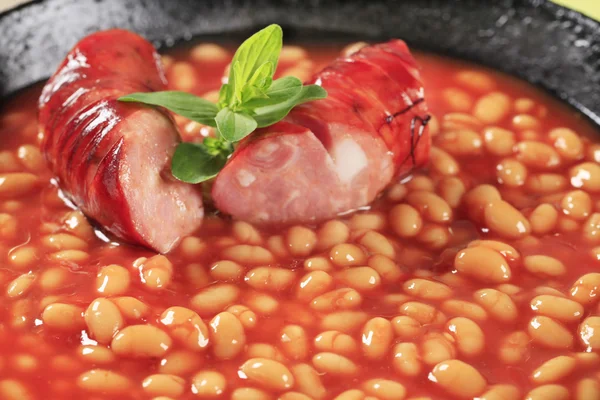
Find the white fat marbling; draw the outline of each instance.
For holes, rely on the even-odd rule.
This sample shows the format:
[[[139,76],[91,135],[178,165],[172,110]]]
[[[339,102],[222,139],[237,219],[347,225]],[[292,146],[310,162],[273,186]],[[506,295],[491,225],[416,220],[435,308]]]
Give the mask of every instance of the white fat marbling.
[[[245,169],[241,169],[237,172],[236,176],[238,183],[243,187],[248,187],[256,180],[256,176],[247,170]]]
[[[366,155],[362,148],[353,140],[349,138],[346,138],[336,145],[331,153],[335,163],[335,169],[342,183],[349,183],[361,172],[368,166],[368,160]]]

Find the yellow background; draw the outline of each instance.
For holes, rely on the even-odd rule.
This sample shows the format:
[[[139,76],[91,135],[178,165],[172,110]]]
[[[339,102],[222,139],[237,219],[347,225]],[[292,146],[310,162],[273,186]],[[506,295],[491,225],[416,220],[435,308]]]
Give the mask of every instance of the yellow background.
[[[600,20],[600,0],[552,0],[556,3],[571,8],[589,16],[597,20]]]

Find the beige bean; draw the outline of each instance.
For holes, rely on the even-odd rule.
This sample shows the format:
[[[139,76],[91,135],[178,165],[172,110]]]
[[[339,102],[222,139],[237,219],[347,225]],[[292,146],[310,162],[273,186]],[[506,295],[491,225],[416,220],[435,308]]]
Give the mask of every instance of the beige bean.
[[[578,333],[579,339],[582,345],[586,347],[588,352],[592,351],[596,351],[600,350],[600,316],[590,316],[583,320],[578,329]]]
[[[116,333],[125,325],[122,314],[117,306],[112,302],[107,299],[102,298],[98,298],[91,303],[85,312],[84,317],[89,332],[91,336],[100,343],[106,344],[110,343]]]
[[[344,244],[339,244],[332,247],[329,253],[330,258],[333,263],[338,266],[343,267],[361,265],[366,262],[366,256],[361,248],[353,244],[343,243]]]
[[[128,296],[124,296],[120,297],[111,298],[111,300],[118,308],[124,317],[130,320],[138,320],[148,315],[151,309],[144,303],[137,299],[133,297]]]
[[[498,351],[498,356],[501,361],[507,364],[516,365],[523,362],[529,358],[530,346],[531,339],[527,333],[522,331],[515,331],[502,338]]]
[[[474,301],[484,308],[490,316],[502,322],[510,323],[515,321],[518,316],[518,310],[513,300],[506,294],[494,289],[488,288],[479,290],[474,293]]]
[[[516,159],[528,166],[540,169],[551,169],[560,165],[561,160],[559,155],[553,147],[544,143],[536,141],[529,141],[525,140],[520,142],[515,145]]]
[[[25,274],[20,275],[9,283],[6,292],[7,297],[12,298],[17,298],[23,296],[27,294],[31,288],[36,278],[36,274],[30,272]]]
[[[567,179],[563,175],[552,173],[541,173],[537,174],[530,174],[527,179],[525,186],[528,192],[543,195],[552,195],[567,188],[568,184]],[[547,198],[543,198],[548,202]]]
[[[248,271],[245,277],[245,282],[254,289],[272,291],[282,291],[287,289],[294,283],[295,275],[293,271],[279,267],[258,267]]]
[[[213,353],[217,359],[224,360],[231,359],[237,356],[243,349],[246,343],[246,337],[243,325],[234,315],[228,312],[222,312],[217,315],[211,320],[209,324],[212,343],[212,349]]]
[[[258,245],[262,244],[263,240],[261,235],[259,231],[252,225],[246,222],[242,221],[235,221],[232,226],[232,232],[237,241],[241,243],[249,244],[254,245]]]
[[[161,255],[157,255],[147,259],[139,266],[141,281],[145,286],[147,288],[151,290],[162,290],[170,285],[173,273],[173,266],[167,257]]]
[[[101,364],[109,364],[115,361],[116,357],[112,351],[106,347],[101,346],[83,345],[77,348],[77,353],[80,358],[84,361],[94,364],[100,365]]]
[[[451,110],[456,111],[462,112],[466,112],[470,111],[473,105],[473,100],[469,94],[461,89],[451,87],[443,90],[441,94],[444,100]]]
[[[240,265],[232,261],[225,260],[221,260],[213,264],[210,268],[210,273],[213,278],[220,281],[238,282],[242,278],[244,274],[244,268]]]
[[[575,400],[595,400],[600,398],[600,383],[597,379],[591,378],[584,378],[579,381],[576,386],[575,391]]]
[[[280,304],[278,300],[272,296],[267,293],[256,292],[248,294],[245,304],[253,311],[259,314],[267,316],[272,314],[276,312],[279,308]]]
[[[321,328],[327,330],[338,330],[344,332],[351,332],[357,329],[365,323],[369,316],[365,312],[359,311],[337,311],[329,314],[322,318],[321,323]]]
[[[406,185],[400,183],[396,183],[391,186],[387,189],[386,197],[392,202],[396,203],[402,201],[405,197],[408,192]],[[431,133],[431,128],[430,130],[430,135]]]
[[[585,222],[582,229],[583,237],[586,241],[592,243],[596,243],[600,242],[600,213],[593,213]]]
[[[193,375],[192,378],[191,391],[197,396],[203,398],[213,398],[218,397],[224,393],[227,387],[227,381],[224,375],[216,371],[206,370],[202,370]]]
[[[181,396],[185,390],[185,380],[182,378],[174,375],[164,374],[154,374],[145,378],[142,382],[142,387],[145,393],[150,396],[166,396],[175,398]]]
[[[355,289],[349,288],[343,288],[327,292],[313,299],[310,305],[311,308],[318,311],[324,312],[357,308],[362,302],[362,296]]]
[[[55,250],[67,250],[71,249],[78,250],[84,250],[88,248],[88,243],[82,239],[74,235],[66,233],[56,233],[47,235],[42,238],[41,241],[44,245],[50,249]]]
[[[481,153],[483,142],[481,136],[474,130],[466,128],[458,128],[444,131],[437,137],[436,145],[455,156],[461,156],[476,155]]]
[[[229,52],[221,46],[216,44],[210,43],[200,43],[192,48],[189,53],[192,60],[203,63],[221,63],[225,62],[229,60],[230,56]]]
[[[415,297],[427,300],[444,300],[450,298],[453,292],[452,289],[445,284],[425,279],[412,279],[407,281],[403,284],[403,288],[406,293]]]
[[[564,275],[567,271],[565,265],[561,261],[549,256],[543,255],[533,255],[524,257],[523,262],[524,266],[530,273],[541,276],[545,276],[556,277]]]
[[[179,248],[183,256],[188,259],[196,259],[202,255],[206,249],[207,245],[204,241],[199,238],[192,236],[188,236],[181,241]]]
[[[502,199],[498,190],[494,186],[483,184],[475,187],[466,193],[464,197],[464,202],[467,207],[470,218],[476,221],[483,220],[484,210],[487,205],[493,201]]]
[[[333,330],[322,332],[315,337],[314,342],[314,346],[318,351],[325,352],[331,352],[343,355],[352,356],[358,351],[358,345],[354,339],[350,336],[341,332]]]
[[[315,355],[312,360],[313,365],[319,372],[341,377],[349,377],[357,375],[359,371],[359,367],[351,360],[339,354],[328,352],[322,352]]]
[[[120,330],[114,337],[111,342],[111,347],[115,354],[122,357],[149,358],[160,357],[164,355],[172,345],[172,339],[162,330],[152,325],[147,324],[145,325],[131,325]]]
[[[553,384],[548,384],[546,385],[539,386],[532,390],[525,396],[525,400],[565,400],[569,399],[569,393],[568,389],[561,385]]]
[[[558,212],[555,207],[550,204],[545,203],[536,207],[529,216],[529,220],[531,227],[532,233],[539,235],[544,235],[552,232],[557,224],[558,218]]]
[[[378,273],[384,283],[393,283],[398,281],[404,274],[400,267],[391,259],[383,255],[377,254],[369,258],[368,265]]]
[[[581,190],[575,190],[565,194],[561,202],[561,208],[564,214],[576,220],[582,220],[586,218],[591,214],[592,208],[592,199],[587,193]]]
[[[466,191],[466,187],[462,180],[456,177],[444,177],[438,184],[438,191],[439,195],[443,198],[450,207],[455,208],[459,206]]]
[[[493,155],[500,156],[507,156],[512,154],[513,148],[516,142],[514,133],[505,129],[497,127],[491,127],[485,129],[483,133],[484,143],[486,150]]]
[[[446,301],[442,303],[441,308],[442,311],[448,314],[457,316],[458,317],[465,317],[471,319],[475,321],[483,321],[487,320],[487,313],[484,308],[476,304],[467,301],[451,299]]]
[[[573,187],[582,189],[588,192],[596,192],[600,191],[600,165],[593,162],[584,162],[573,167],[569,170],[570,182]]]
[[[428,324],[438,324],[446,322],[446,316],[441,312],[434,307],[430,305],[423,303],[411,301],[405,303],[400,306],[399,311],[402,314],[410,317],[414,319],[423,325]]]
[[[497,124],[509,114],[511,106],[511,98],[502,92],[491,92],[481,97],[476,103],[473,110],[473,115],[486,124]]]
[[[22,270],[29,267],[38,260],[39,256],[38,252],[36,248],[32,246],[25,245],[14,248],[8,253],[8,260],[11,265],[16,269]]]
[[[584,310],[583,306],[575,301],[553,295],[540,295],[531,300],[530,305],[531,309],[538,314],[548,316],[564,322],[572,322],[579,321],[584,314]]]
[[[508,384],[496,384],[498,385],[493,385],[486,391],[482,395],[478,397],[478,400],[502,400],[519,399],[521,392],[516,386]]]
[[[377,289],[381,283],[381,279],[377,271],[370,267],[351,267],[353,268],[348,268],[336,274],[335,278],[341,283],[360,292],[365,292]]]
[[[317,237],[318,241],[316,247],[320,250],[324,250],[332,247],[336,245],[344,243],[348,240],[350,232],[348,226],[342,222],[337,220],[332,220],[325,223],[321,226],[317,232]]]
[[[234,305],[229,307],[226,311],[232,314],[238,318],[245,329],[251,329],[255,327],[257,323],[257,317],[255,313],[247,307],[243,305]]]
[[[349,222],[351,230],[355,231],[366,230],[377,231],[382,230],[386,227],[387,223],[386,217],[383,213],[375,212],[367,212],[363,213],[357,213],[353,215]]]
[[[430,164],[434,171],[444,176],[454,176],[460,171],[460,167],[457,161],[449,154],[445,151],[433,146],[430,150]]]
[[[498,252],[490,248],[483,246],[475,246],[464,249],[457,253],[454,262],[454,267],[459,273],[476,279],[483,282],[496,283],[501,283],[509,281],[512,276],[512,271],[506,259]]]
[[[182,61],[177,61],[171,66],[170,71],[170,79],[172,83],[177,90],[186,91],[192,90],[197,83],[194,67],[190,63]]]
[[[419,211],[423,218],[432,222],[439,223],[443,223],[451,221],[453,214],[451,207],[445,202],[445,200],[434,193],[427,191],[416,191],[408,194],[406,199],[408,204],[409,204]]]
[[[507,238],[514,239],[522,238],[530,233],[531,228],[529,222],[520,211],[515,208],[508,202],[501,200],[495,200],[486,205],[484,211],[484,217],[486,225],[493,231]]]
[[[239,244],[228,247],[222,251],[222,256],[226,259],[236,262],[243,265],[264,265],[272,263],[276,260],[271,253],[263,247],[245,244]]]
[[[457,73],[455,77],[456,81],[465,87],[472,90],[485,93],[489,93],[496,87],[496,83],[491,75],[484,72],[473,70],[462,70]]]
[[[270,344],[264,343],[252,343],[247,346],[245,350],[245,354],[247,358],[265,358],[270,359],[281,362],[286,362],[287,360],[285,356],[280,352],[278,348]]]
[[[464,317],[457,317],[448,321],[446,325],[446,329],[453,338],[457,348],[460,354],[467,357],[472,357],[480,355],[483,351],[485,347],[485,334],[476,322]]]
[[[297,284],[296,293],[296,298],[303,302],[308,302],[330,289],[333,284],[333,278],[326,272],[318,270],[310,272],[302,277]]]
[[[273,399],[269,393],[262,390],[250,387],[243,387],[239,388],[233,390],[231,394],[231,400],[268,400]],[[285,394],[278,399],[282,399]],[[291,398],[287,400],[294,400]]]
[[[305,257],[311,254],[317,243],[317,236],[311,229],[301,226],[294,226],[288,230],[286,238],[287,240],[287,245],[291,255],[298,257]]]
[[[89,255],[87,252],[80,250],[62,250],[49,254],[48,257],[50,260],[62,262],[69,262],[77,264],[82,264],[89,259]]]
[[[41,318],[45,326],[51,329],[62,331],[66,331],[75,332],[83,328],[85,325],[83,317],[83,311],[80,307],[70,304],[58,303],[54,303],[49,305],[43,310]]]
[[[375,231],[368,231],[359,239],[359,243],[363,246],[372,254],[379,254],[394,259],[396,254],[395,250],[391,242],[383,235]]]
[[[538,385],[541,384],[554,383],[570,375],[574,370],[577,363],[574,358],[567,356],[558,356],[546,361],[533,371],[530,377],[531,381]]]
[[[401,375],[412,377],[419,375],[422,369],[422,366],[418,349],[415,343],[409,342],[403,342],[395,345],[392,351],[394,355],[392,362],[395,371]]]
[[[96,282],[96,291],[107,296],[120,295],[126,293],[130,285],[131,278],[128,270],[119,265],[113,264],[101,267],[97,275]]]
[[[573,283],[569,292],[572,299],[581,304],[587,305],[596,303],[600,298],[600,273],[596,272],[590,272],[590,273],[583,275]]]
[[[162,374],[169,374],[183,376],[199,369],[203,362],[203,357],[198,357],[197,353],[181,350],[176,350],[168,353],[164,358],[160,360],[160,364],[157,371]]]
[[[166,326],[171,336],[185,346],[188,350],[199,351],[203,350],[209,345],[208,333],[208,329],[206,325],[199,316],[198,314],[191,310],[183,307],[174,306],[165,310],[160,317],[160,322]]]
[[[570,331],[560,323],[549,317],[543,316],[536,316],[530,320],[527,329],[534,343],[550,348],[559,349],[567,349],[573,347],[574,338]]]
[[[292,373],[286,366],[279,362],[270,359],[260,358],[252,358],[243,363],[239,368],[239,372],[245,376],[245,378],[254,383],[267,389],[280,391],[292,388],[295,382]]]
[[[454,346],[449,337],[436,332],[432,332],[424,335],[421,345],[421,358],[424,363],[428,365],[434,365],[445,360],[452,359],[456,356],[456,351]]]
[[[368,321],[363,328],[361,338],[361,348],[364,355],[367,359],[374,360],[382,359],[388,352],[394,336],[392,325],[386,318],[376,317]]]
[[[232,284],[216,284],[205,288],[198,293],[192,298],[190,303],[193,309],[201,316],[206,316],[218,313],[234,303],[240,295],[240,288]]]
[[[364,382],[361,386],[364,392],[382,400],[401,400],[405,398],[406,394],[406,388],[400,383],[392,380],[375,378]]]
[[[496,175],[498,183],[502,184],[508,187],[518,187],[524,185],[527,177],[527,170],[525,166],[520,162],[514,159],[506,158],[499,162],[496,166]]]
[[[282,328],[279,338],[280,346],[284,353],[292,360],[302,360],[307,357],[309,350],[309,342],[307,334],[305,330],[302,326],[289,324]]]
[[[15,379],[2,379],[0,382],[0,397],[4,400],[29,400],[33,398],[30,392],[25,385],[24,385],[19,381]]]
[[[109,394],[123,393],[130,389],[132,385],[131,381],[126,377],[116,372],[104,369],[96,368],[97,369],[92,369],[81,374],[77,379],[77,386],[80,388],[90,392],[111,393]]]
[[[30,194],[35,189],[36,189],[40,181],[35,174],[22,172],[17,172],[13,173],[0,173],[0,197],[3,198],[11,198],[10,199],[24,196]]]
[[[308,364],[301,363],[291,366],[291,371],[295,379],[295,386],[299,392],[301,392],[316,400],[321,400],[326,397],[327,391],[321,380],[320,375],[312,366]]]
[[[421,215],[417,209],[407,204],[398,204],[391,209],[389,216],[390,224],[394,233],[403,238],[415,237],[420,231],[423,225],[423,223]]]
[[[429,374],[428,379],[436,384],[450,394],[460,398],[473,398],[483,393],[487,385],[485,378],[479,372],[479,371],[470,365],[460,360],[447,360],[436,365]]]

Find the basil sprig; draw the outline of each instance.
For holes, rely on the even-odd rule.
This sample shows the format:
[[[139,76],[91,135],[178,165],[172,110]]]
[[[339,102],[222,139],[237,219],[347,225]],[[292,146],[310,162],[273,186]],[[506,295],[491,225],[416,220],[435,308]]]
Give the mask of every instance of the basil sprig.
[[[180,143],[176,149],[171,164],[172,174],[179,180],[190,183],[198,183],[214,178],[225,165],[234,148],[234,143],[245,138],[258,128],[269,126],[283,119],[295,106],[306,102],[325,98],[328,94],[321,86],[315,85],[304,86],[300,80],[294,77],[286,77],[273,80],[282,46],[283,34],[280,25],[273,24],[252,35],[237,50],[232,60],[227,83],[223,84],[219,92],[219,99],[217,104],[189,93],[177,91],[167,91],[147,93],[133,93],[119,98],[120,101],[142,103],[153,106],[163,107],[186,118],[215,128],[218,136],[214,138],[208,137],[201,143]]]

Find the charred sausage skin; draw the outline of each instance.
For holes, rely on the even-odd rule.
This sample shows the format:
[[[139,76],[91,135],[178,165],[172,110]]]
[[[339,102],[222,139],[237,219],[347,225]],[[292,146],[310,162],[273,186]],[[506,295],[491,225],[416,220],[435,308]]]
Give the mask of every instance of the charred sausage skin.
[[[329,93],[326,99],[307,103],[293,109],[282,122],[256,131],[238,147],[228,163],[217,177],[212,189],[212,196],[217,208],[237,218],[259,223],[285,223],[318,221],[368,205],[394,179],[425,163],[428,158],[430,142],[427,126],[429,116],[417,64],[403,41],[393,40],[386,43],[365,47],[349,56],[339,58],[306,83],[322,85]]]
[[[169,172],[170,159],[180,138],[172,118],[163,110],[117,101],[118,97],[129,93],[166,90],[166,81],[158,54],[150,43],[132,32],[121,30],[110,30],[95,33],[81,40],[70,52],[43,89],[39,102],[39,124],[42,135],[41,148],[64,193],[87,215],[119,238],[163,252],[171,250],[179,240],[199,227],[203,217],[202,197],[197,187],[173,180]]]

